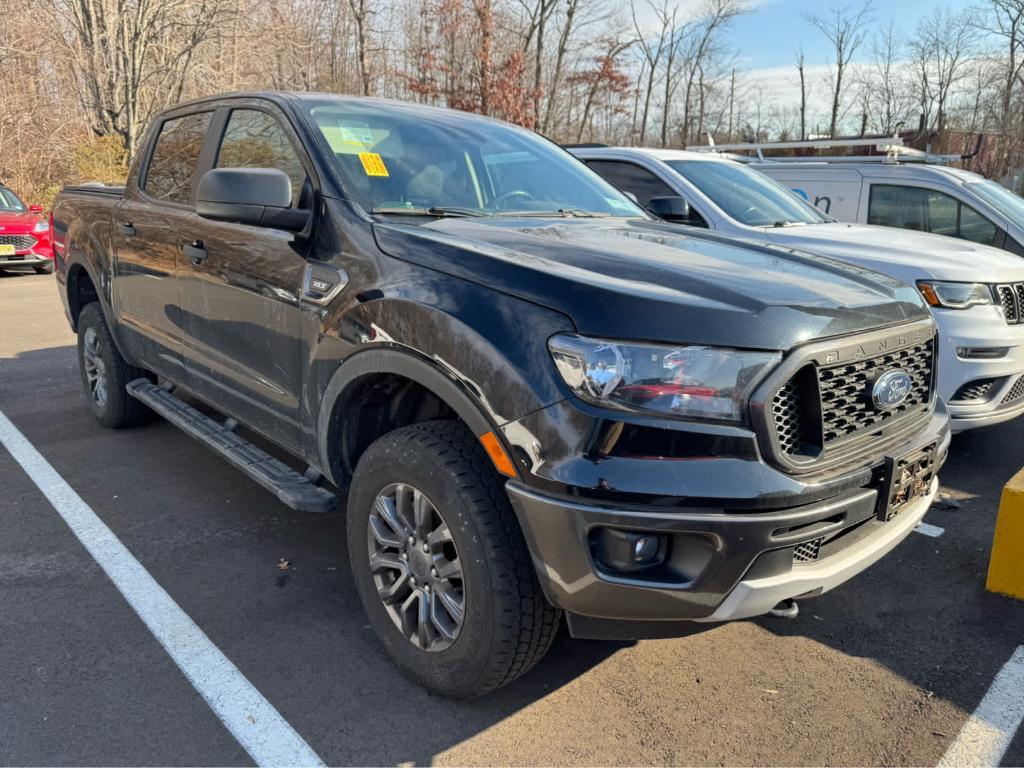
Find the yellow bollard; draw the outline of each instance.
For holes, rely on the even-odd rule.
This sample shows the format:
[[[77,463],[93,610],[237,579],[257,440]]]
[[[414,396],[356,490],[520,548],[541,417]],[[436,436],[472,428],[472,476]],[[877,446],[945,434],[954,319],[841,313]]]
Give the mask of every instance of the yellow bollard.
[[[993,592],[1024,600],[1024,468],[1004,486],[1001,497],[986,588]]]

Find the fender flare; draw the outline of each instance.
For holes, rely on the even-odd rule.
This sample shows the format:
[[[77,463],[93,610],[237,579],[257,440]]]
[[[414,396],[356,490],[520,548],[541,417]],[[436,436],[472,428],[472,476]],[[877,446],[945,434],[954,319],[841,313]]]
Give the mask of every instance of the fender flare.
[[[478,438],[491,430],[502,440],[500,433],[477,401],[462,384],[442,370],[440,366],[416,352],[387,347],[358,351],[345,359],[331,377],[320,402],[317,420],[317,448],[321,466],[328,478],[337,485],[340,478],[334,476],[335,465],[330,456],[332,420],[337,403],[349,385],[363,376],[377,374],[392,374],[404,377],[424,387],[453,409],[459,417]]]

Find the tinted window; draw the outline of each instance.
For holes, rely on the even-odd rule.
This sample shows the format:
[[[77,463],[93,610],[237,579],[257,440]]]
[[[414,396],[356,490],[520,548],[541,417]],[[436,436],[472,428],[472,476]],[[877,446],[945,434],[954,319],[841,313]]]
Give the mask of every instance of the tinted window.
[[[213,113],[203,112],[169,120],[163,123],[151,158],[144,189],[148,196],[164,201],[187,204],[191,202],[191,192],[199,157]]]
[[[998,233],[997,227],[974,209],[943,193],[925,188],[888,185],[872,185],[869,202],[868,223],[957,237],[983,244],[993,244]]]
[[[305,170],[283,127],[273,116],[265,112],[254,110],[236,110],[231,113],[218,155],[217,167],[240,168],[277,168],[288,175],[292,186],[292,205],[297,207],[306,175]]]
[[[621,161],[597,160],[586,160],[587,165],[601,175],[620,190],[632,194],[644,208],[649,208],[651,199],[657,197],[679,197],[679,194],[653,173],[632,163]],[[696,210],[691,207],[689,223],[696,226],[707,227],[707,223]]]

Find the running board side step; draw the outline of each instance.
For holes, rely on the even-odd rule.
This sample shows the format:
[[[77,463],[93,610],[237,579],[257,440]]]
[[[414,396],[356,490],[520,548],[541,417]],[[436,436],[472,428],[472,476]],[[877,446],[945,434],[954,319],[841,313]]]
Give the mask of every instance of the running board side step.
[[[237,425],[230,418],[226,424],[218,423],[181,400],[166,389],[143,377],[126,384],[127,392],[171,423],[205,445],[261,486],[273,493],[287,506],[298,511],[318,513],[336,512],[338,505],[338,496],[314,484],[311,480],[238,435],[233,430]]]

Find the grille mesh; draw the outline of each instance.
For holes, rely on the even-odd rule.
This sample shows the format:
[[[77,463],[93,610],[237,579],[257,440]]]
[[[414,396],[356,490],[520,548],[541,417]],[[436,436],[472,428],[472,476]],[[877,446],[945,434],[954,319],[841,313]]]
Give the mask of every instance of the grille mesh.
[[[1007,404],[1024,398],[1024,376],[1020,376],[1012,386],[1008,392],[1004,397],[1001,404]]]
[[[854,363],[819,369],[819,383],[822,405],[823,439],[825,448],[831,443],[872,428],[929,402],[930,398],[933,361],[933,339],[921,343]],[[910,391],[905,401],[895,409],[888,411],[879,410],[872,404],[869,394],[870,383],[879,375],[892,368],[903,369],[911,378]]]
[[[997,285],[995,289],[1005,319],[1008,324],[1016,324],[1024,322],[1024,283]]]
[[[972,381],[962,385],[952,397],[950,401],[969,401],[987,399],[995,379],[989,378]]]
[[[779,389],[772,402],[772,419],[780,451],[786,456],[806,459],[819,456],[833,444],[880,427],[885,423],[928,404],[932,394],[932,374],[934,362],[933,338],[923,342],[854,362],[813,369],[802,369]],[[882,410],[873,405],[870,391],[873,383],[881,374],[893,369],[901,369],[910,375],[911,383],[909,395],[900,406],[892,410]],[[817,414],[820,397],[820,423]]]
[[[821,538],[803,543],[794,549],[794,562],[799,563],[813,562],[818,559],[821,547],[823,543],[823,538]]]
[[[34,237],[27,235],[0,235],[0,245],[13,245],[17,251],[29,250],[38,242]]]
[[[776,432],[782,451],[787,454],[793,455],[799,453],[804,441],[804,428],[800,405],[800,391],[795,382],[791,379],[778,391],[773,401],[773,414]]]

